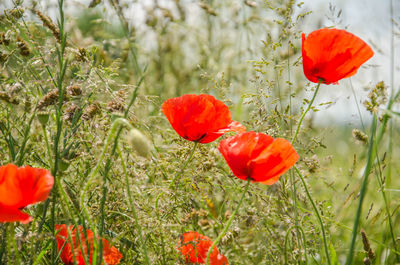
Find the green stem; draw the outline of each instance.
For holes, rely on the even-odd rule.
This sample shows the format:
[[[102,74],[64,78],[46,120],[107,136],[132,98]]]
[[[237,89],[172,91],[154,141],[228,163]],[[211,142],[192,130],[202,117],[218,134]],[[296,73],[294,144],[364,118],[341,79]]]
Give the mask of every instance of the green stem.
[[[297,138],[298,135],[304,118],[311,108],[314,101],[319,90],[321,84],[321,80],[317,85],[312,98],[308,105],[306,110],[303,113],[300,118],[299,122],[298,122],[296,130],[291,142],[293,144]],[[295,217],[296,231],[298,242],[299,247],[300,247],[299,230],[296,228],[299,227],[298,217],[297,208],[297,194],[296,185],[294,180],[293,171],[291,171],[290,178],[290,179],[292,190],[294,205],[295,213]]]
[[[127,189],[128,201],[130,207],[135,220],[135,225],[140,238],[141,244],[143,247],[143,252],[145,259],[147,265],[150,265],[150,263],[147,251],[145,240],[143,237],[142,230],[140,225],[138,219],[135,207],[132,198],[132,194],[130,188],[129,178],[124,159],[123,158],[122,153],[119,147],[117,147],[117,150],[121,160],[121,163],[125,177],[125,184]]]
[[[61,197],[60,204],[62,211],[65,216],[68,216],[68,214],[75,215],[75,212],[70,205],[70,199],[68,195],[66,193],[61,183],[59,178],[55,178],[55,183],[58,189],[60,197]],[[81,253],[85,253],[82,242],[81,241],[81,237],[80,232],[78,228],[78,224],[76,220],[75,216],[71,216],[76,229],[76,234],[75,241],[77,237],[79,247],[81,252]],[[71,231],[67,228],[68,233],[67,237],[67,241],[71,244],[76,244],[72,239],[72,237],[70,233]],[[75,251],[72,251],[72,257],[74,262],[78,262],[78,257],[76,257],[76,255]],[[89,264],[89,260],[87,255],[82,255],[84,259],[85,264]]]
[[[299,224],[298,216],[297,201],[297,191],[296,184],[294,178],[294,174],[293,170],[291,170],[290,175],[290,180],[292,192],[294,212],[295,216],[294,215],[295,222],[295,226],[297,241],[297,243],[300,249],[301,244],[300,243],[300,233],[298,227],[300,227]],[[304,238],[304,233],[303,236]],[[306,256],[306,253],[305,254]]]
[[[363,176],[363,180],[360,192],[358,208],[357,209],[356,216],[354,221],[352,237],[350,248],[346,261],[346,265],[351,265],[353,261],[353,257],[356,239],[358,232],[358,228],[361,215],[363,201],[365,197],[367,190],[368,179],[374,159],[376,154],[374,151],[375,147],[375,143],[374,139],[376,131],[377,121],[377,117],[374,112],[372,127],[371,125],[371,136],[369,144],[367,162]]]
[[[316,215],[319,221],[321,228],[323,239],[324,248],[327,259],[329,265],[331,265],[330,255],[329,253],[328,246],[326,238],[325,228],[320,214],[316,205],[308,189],[303,176],[302,175],[299,169],[295,166],[294,167],[294,168],[301,180],[303,185],[306,192],[306,194],[312,205]]]
[[[285,265],[289,264],[288,263],[287,260],[287,246],[288,238],[290,234],[290,230],[291,231],[294,229],[298,230],[296,231],[301,231],[302,238],[303,240],[305,255],[305,264],[310,264],[308,263],[307,250],[305,234],[303,228],[299,226],[299,227],[294,226],[294,227],[289,228],[287,232],[285,237],[284,250]]]
[[[220,241],[224,235],[225,235],[229,228],[241,205],[244,198],[249,188],[251,180],[249,179],[243,192],[239,202],[237,206],[231,216],[228,220],[225,226],[222,231],[209,249],[208,254],[207,252],[206,264],[209,265],[211,264],[209,262],[210,256],[214,248]]]
[[[381,192],[385,204],[385,208],[389,225],[390,233],[393,245],[396,250],[397,250],[397,245],[395,236],[394,231],[390,208],[390,203],[386,195],[385,189],[386,188],[384,187],[389,185],[388,181],[391,175],[390,168],[391,163],[387,165],[388,170],[386,180],[386,184],[385,186],[385,181],[382,176],[383,172],[382,171],[382,166],[380,162],[380,159],[378,155],[378,146],[375,138],[376,153],[376,157],[375,174],[379,184],[379,189]],[[387,157],[390,157],[387,159],[391,162],[392,144],[391,142],[392,138],[392,128],[390,128],[389,133],[390,133],[389,138],[389,149]],[[400,262],[399,260],[400,256],[396,253],[395,252],[397,262]]]
[[[196,142],[195,143],[189,154],[188,158],[185,163],[181,169],[175,176],[172,180],[170,184],[169,188],[172,188],[174,186],[177,179],[177,178],[181,176],[189,163],[192,160],[193,156],[198,144],[200,143]]]
[[[123,118],[117,118],[112,124],[109,134],[107,138],[102,152],[98,161],[96,165],[93,169],[89,174],[85,185],[81,192],[80,199],[80,207],[82,210],[85,217],[88,222],[90,227],[93,228],[93,232],[96,239],[97,235],[93,221],[94,218],[91,217],[88,210],[86,206],[87,202],[86,195],[89,189],[91,184],[95,178],[102,164],[109,146],[111,142],[115,137],[117,130],[120,126],[124,125],[130,128],[133,128],[131,124],[127,120]],[[98,250],[98,241],[93,239],[94,250]],[[94,262],[97,259],[97,255],[93,255]]]
[[[51,160],[52,154],[51,149],[48,138],[46,127],[45,125],[42,125],[42,129],[45,142],[49,158],[48,161],[50,165],[50,168],[54,168],[53,167],[52,158]]]
[[[18,248],[15,235],[15,227],[14,223],[10,223],[10,227],[9,225],[10,230],[9,234],[12,244],[14,251],[15,257],[14,264],[19,265],[17,264],[21,264],[21,259]]]
[[[376,141],[378,145],[382,139],[384,133],[386,129],[386,126],[389,120],[390,116],[390,115],[386,113],[386,114],[383,115],[383,119],[381,123],[380,124],[378,132],[376,137]],[[400,96],[400,91],[399,89],[395,96],[390,98],[389,101],[389,102],[386,108],[387,111],[390,111],[393,105],[397,100]]]
[[[295,141],[297,137],[303,120],[308,112],[311,108],[314,101],[319,90],[321,84],[321,80],[317,85],[312,98],[308,105],[307,109],[305,110],[300,118],[299,122],[298,122],[295,134],[292,139],[291,143],[293,144]]]
[[[96,176],[101,166],[106,154],[108,147],[110,144],[112,139],[113,139],[116,132],[120,125],[124,125],[130,128],[133,128],[127,120],[123,118],[117,118],[113,123],[109,134],[107,138],[102,152],[98,161],[96,165],[93,169],[88,176],[87,181],[83,189],[82,190],[80,198],[80,206],[90,224],[92,222],[88,211],[85,205],[87,203],[86,194],[87,193],[92,182]]]

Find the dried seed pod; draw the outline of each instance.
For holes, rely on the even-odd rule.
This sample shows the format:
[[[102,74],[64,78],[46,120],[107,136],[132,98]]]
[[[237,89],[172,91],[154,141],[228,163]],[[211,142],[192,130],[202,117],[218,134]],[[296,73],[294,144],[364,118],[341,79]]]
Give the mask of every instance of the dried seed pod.
[[[353,129],[352,132],[353,137],[359,142],[365,144],[369,143],[368,142],[368,135],[367,135],[363,132],[357,129]]]
[[[198,4],[204,11],[213,16],[217,16],[217,12],[210,6],[205,3],[202,3],[202,2]]]
[[[59,28],[55,25],[49,17],[45,15],[40,11],[36,9],[34,11],[38,16],[43,23],[44,26],[50,29],[54,36],[60,44],[61,41]]]
[[[20,54],[23,56],[29,56],[31,53],[31,51],[29,47],[27,42],[20,37],[18,36],[17,38],[17,42],[16,43],[20,51]]]
[[[122,90],[117,91],[115,98],[108,103],[106,108],[107,108],[108,111],[113,112],[122,112],[125,110],[124,103],[123,105],[126,95],[126,94],[125,90],[121,89]]]
[[[75,114],[76,113],[81,110],[77,105],[73,104],[66,108],[65,110],[63,118],[65,121],[72,122]]]
[[[364,106],[366,107],[368,111],[372,113],[376,113],[378,110],[379,106],[380,106],[386,103],[387,99],[387,88],[384,82],[380,80],[376,85],[370,92],[368,95],[368,100],[364,101]]]
[[[303,159],[304,164],[306,165],[309,171],[309,172],[313,173],[317,171],[320,167],[320,162],[317,156],[315,155],[311,156],[313,157],[307,157]]]
[[[75,96],[80,96],[82,93],[82,89],[80,85],[71,85],[66,88],[66,90],[68,95]]]
[[[10,94],[3,91],[0,91],[0,100],[2,100],[8,103],[12,104],[17,105],[19,104],[19,100],[13,96],[10,95]]]
[[[48,106],[56,104],[58,100],[59,96],[58,89],[54,89],[56,90],[53,90],[48,93],[39,101],[38,106],[37,106],[39,110],[42,110]]]
[[[78,48],[78,54],[75,55],[76,60],[79,61],[84,62],[88,61],[88,54],[86,49],[84,48]]]
[[[257,3],[255,1],[245,0],[245,4],[250,7],[257,7]]]
[[[6,46],[8,46],[9,45],[11,40],[7,35],[6,33],[2,32],[0,32],[0,44],[2,44]]]
[[[370,259],[368,258],[364,258],[363,261],[364,265],[371,265],[372,264]]]
[[[100,1],[102,0],[92,0],[89,5],[88,7],[90,8],[94,8],[95,7],[102,2]]]
[[[24,9],[21,7],[15,7],[17,8],[10,9],[5,11],[6,14],[14,18],[19,19],[23,16],[24,12]]]
[[[111,101],[107,104],[106,109],[111,112],[123,112],[125,110],[124,106],[121,101],[118,98]]]
[[[368,256],[368,259],[373,260],[376,258],[375,254],[371,248],[369,241],[364,230],[362,229],[361,228],[361,233],[363,245],[364,249],[366,252]]]
[[[7,60],[8,56],[9,55],[1,51],[0,52],[0,62],[5,62]]]
[[[198,223],[200,225],[198,226],[206,227],[210,226],[210,223],[208,219],[200,219]]]
[[[96,114],[100,112],[100,107],[99,103],[95,102],[90,105],[89,105],[82,116],[82,119],[85,120],[89,120],[93,118]]]

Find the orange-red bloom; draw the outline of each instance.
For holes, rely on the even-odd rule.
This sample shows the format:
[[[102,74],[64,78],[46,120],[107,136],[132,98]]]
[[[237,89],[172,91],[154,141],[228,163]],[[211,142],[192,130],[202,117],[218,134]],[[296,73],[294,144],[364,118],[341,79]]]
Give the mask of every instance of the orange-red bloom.
[[[201,234],[193,231],[189,231],[180,236],[180,241],[178,244],[178,249],[184,257],[187,263],[200,264],[205,264],[207,255],[209,249],[213,244],[212,240],[208,237]],[[214,248],[210,256],[210,265],[228,265],[228,259],[218,251],[217,247]]]
[[[323,28],[312,32],[306,37],[304,33],[302,35],[302,46],[303,68],[306,77],[312,82],[317,83],[321,80],[322,83],[329,84],[336,83],[340,80],[354,75],[363,63],[372,57],[374,53],[370,47],[362,40],[356,36],[344,30]]]
[[[251,132],[241,133],[221,141],[218,147],[219,150],[226,160],[234,175],[241,179],[246,180],[250,179],[256,182],[260,182],[269,185],[271,185],[278,181],[279,177],[292,167],[297,161],[300,158],[289,141],[280,138],[274,139],[270,136],[262,133]]]
[[[13,222],[18,221],[25,224],[32,221],[32,217],[21,211],[21,210],[29,205],[37,203],[46,200],[54,184],[54,179],[48,170],[39,168],[33,168],[29,166],[19,168],[15,165],[9,163],[8,165],[0,167],[0,222]]]
[[[74,265],[74,259],[77,265],[86,265],[84,255],[88,260],[90,265],[92,264],[93,246],[93,232],[90,230],[86,230],[86,237],[82,226],[78,226],[78,230],[71,225],[69,226],[64,224],[60,225],[55,225],[55,227],[58,232],[56,237],[57,241],[58,250],[61,251],[60,257],[64,264],[69,265]],[[103,247],[103,259],[107,265],[113,265],[118,264],[122,258],[122,254],[114,247],[110,247],[109,243],[106,239],[102,239]],[[88,257],[88,250],[87,243],[90,247],[90,256]]]
[[[174,130],[182,137],[190,141],[193,141],[201,143],[208,143],[213,141],[228,131],[246,131],[245,127],[236,121],[232,121],[230,112],[227,106],[223,102],[216,99],[213,96],[205,94],[199,95],[188,94],[180,97],[168,99],[162,104],[162,111],[169,121]]]

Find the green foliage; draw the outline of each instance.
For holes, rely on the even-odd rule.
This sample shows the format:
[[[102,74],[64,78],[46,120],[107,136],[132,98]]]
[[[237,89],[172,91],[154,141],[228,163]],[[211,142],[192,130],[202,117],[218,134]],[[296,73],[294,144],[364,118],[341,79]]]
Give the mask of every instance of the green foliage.
[[[246,183],[234,177],[217,149],[217,142],[198,146],[187,166],[182,168],[195,144],[178,137],[159,110],[164,99],[189,93],[211,93],[228,105],[234,119],[243,123],[247,129],[266,133],[274,137],[292,139],[298,122],[310,99],[309,94],[315,88],[306,82],[301,66],[300,27],[304,17],[310,12],[294,0],[253,1],[170,1],[171,5],[164,6],[156,1],[153,6],[142,8],[144,19],[142,24],[133,17],[132,9],[143,5],[136,2],[130,7],[118,0],[92,1],[91,8],[68,0],[53,20],[49,16],[55,10],[41,10],[41,5],[18,4],[0,15],[0,158],[3,164],[29,165],[51,169],[57,180],[51,199],[26,209],[35,219],[30,225],[1,224],[0,264],[11,264],[19,259],[22,264],[61,264],[55,240],[54,224],[76,224],[85,225],[117,247],[123,254],[122,264],[185,264],[176,247],[180,234],[189,230],[198,231],[215,240],[234,210]],[[320,223],[307,194],[309,189],[326,230],[331,264],[343,264],[347,253],[360,185],[360,179],[367,157],[368,129],[353,131],[357,142],[351,139],[352,128],[335,125],[324,129],[313,123],[312,113],[331,105],[330,101],[312,107],[302,126],[294,145],[301,158],[297,166],[305,180],[306,187],[294,171],[286,174],[274,185],[251,184],[235,219],[218,246],[232,264],[327,264]],[[366,230],[376,255],[373,264],[394,264],[399,250],[392,238],[398,236],[399,213],[397,181],[398,165],[393,162],[398,158],[396,125],[389,118],[400,115],[390,107],[396,102],[397,96],[383,113],[376,137],[377,141],[371,176],[360,225]],[[380,111],[386,101],[385,85],[379,82],[365,101],[368,109],[375,113]],[[108,139],[114,120],[124,117],[135,129],[121,126]],[[354,264],[361,264],[365,256],[359,239],[355,249]],[[65,14],[65,23],[61,17],[67,9],[77,6],[80,10]],[[384,135],[388,123],[390,135]],[[170,182],[182,170],[175,183]]]

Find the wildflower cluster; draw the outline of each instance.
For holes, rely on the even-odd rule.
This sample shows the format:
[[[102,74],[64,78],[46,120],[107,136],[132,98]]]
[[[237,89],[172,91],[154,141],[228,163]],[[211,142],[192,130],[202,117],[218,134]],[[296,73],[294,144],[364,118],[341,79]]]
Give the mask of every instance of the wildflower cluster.
[[[292,177],[297,176],[302,185],[319,221],[327,264],[331,264],[332,250],[328,243],[320,210],[312,199],[300,170],[294,165],[301,160],[311,172],[316,172],[321,166],[317,157],[301,157],[301,147],[298,139],[304,118],[310,110],[321,85],[337,84],[342,79],[353,76],[363,64],[373,56],[373,51],[365,42],[345,30],[323,28],[302,36],[303,73],[309,81],[317,84],[313,96],[304,110],[290,140],[288,135],[279,135],[279,130],[233,120],[228,106],[218,98],[224,98],[223,93],[215,96],[202,92],[173,97],[163,102],[161,110],[177,134],[184,139],[174,139],[180,170],[166,163],[157,164],[156,158],[162,158],[170,151],[165,148],[154,148],[147,134],[131,125],[132,121],[136,121],[146,101],[155,100],[150,95],[138,98],[139,106],[132,117],[128,117],[129,109],[136,99],[141,80],[135,88],[131,103],[127,106],[126,90],[122,88],[113,91],[105,104],[98,98],[90,98],[93,93],[86,84],[96,89],[94,82],[90,83],[91,73],[108,75],[108,68],[96,68],[84,69],[83,63],[94,63],[103,54],[95,49],[72,48],[72,71],[78,78],[64,87],[62,79],[49,85],[38,84],[40,98],[34,106],[35,115],[39,119],[41,127],[31,130],[43,130],[43,138],[50,155],[56,158],[48,161],[35,154],[31,154],[44,168],[8,164],[0,167],[0,223],[19,222],[26,225],[33,221],[51,232],[56,247],[51,259],[61,261],[65,264],[103,264],[120,264],[128,256],[124,253],[132,251],[136,259],[142,259],[149,265],[151,261],[147,253],[146,243],[158,240],[158,234],[164,240],[159,223],[148,222],[146,229],[155,230],[151,236],[142,233],[137,211],[142,215],[173,216],[179,207],[164,207],[159,205],[174,204],[188,205],[185,218],[176,218],[181,234],[173,249],[162,250],[181,254],[181,261],[187,264],[227,265],[234,252],[217,245],[241,238],[242,234],[234,222],[244,200],[258,200],[260,191],[256,183],[268,185],[265,189],[278,196],[277,185],[287,182],[282,176],[292,168]],[[197,171],[211,172],[216,167],[246,182],[235,208],[232,212],[224,204],[208,199],[212,196],[218,197],[212,186],[208,189],[193,175],[194,182],[188,183],[182,178],[190,162]],[[154,182],[154,176],[162,178],[170,185],[153,198],[150,190],[149,198],[154,199],[154,208],[147,210],[137,207],[128,178],[146,173],[151,170],[158,171],[148,178],[149,183]],[[81,179],[63,189],[55,173],[66,171],[70,164],[69,160],[78,157],[78,152],[92,153],[94,146],[105,146],[96,165],[90,165],[91,161],[82,161]],[[115,219],[126,218],[124,211],[129,211],[136,226],[132,235],[138,239],[134,242],[108,229],[104,218],[98,222],[93,216],[104,216],[108,206]],[[60,208],[64,211],[72,205],[77,209],[71,213],[73,225],[45,221],[47,207],[51,204],[48,199],[54,185],[60,185],[52,202],[54,216],[59,201],[63,200]],[[127,192],[128,206],[122,202],[125,194],[120,187],[116,187],[113,195],[114,205],[106,206],[106,199],[113,163],[121,163],[121,169],[118,173],[126,178],[123,185]],[[8,45],[14,36],[17,52],[27,60],[37,55],[30,42],[22,37],[0,32],[0,45]],[[87,125],[101,115],[100,124],[111,127],[105,142],[94,133],[90,135],[90,140],[76,141],[82,135],[78,128],[81,124]],[[46,28],[50,30],[55,43],[65,50],[66,42],[62,24],[57,25],[46,15],[36,9],[32,9]],[[367,108],[372,112],[387,101],[383,81],[370,93]],[[123,159],[125,155],[117,139],[127,127],[126,139],[137,155],[135,169]],[[227,221],[220,228],[214,227],[218,234],[215,240],[205,235],[208,231],[198,232],[193,230],[213,227],[219,215]],[[201,195],[204,205],[211,210],[196,210],[197,203],[189,194],[184,195],[183,189],[189,189]],[[0,92],[0,99],[6,103],[16,105],[24,99],[18,99],[18,93]],[[364,263],[373,261],[376,257],[364,232],[361,232],[367,259]],[[246,226],[255,227],[258,221],[254,216],[258,209],[246,209]],[[46,127],[50,121],[55,121],[57,129],[51,146],[48,141]],[[221,187],[227,187],[229,183],[239,187],[243,184],[234,177],[230,178],[223,176],[219,181]],[[105,234],[112,235],[130,249],[116,248],[106,238]],[[207,4],[200,2],[199,7],[207,14],[215,17],[220,14]],[[357,129],[352,133],[359,142],[368,143],[368,136]],[[26,207],[44,202],[43,210],[28,214]],[[306,243],[304,239],[304,250],[292,249],[294,257],[307,256]],[[169,21],[176,20],[175,15],[162,7],[158,7]],[[95,192],[87,196],[91,187],[101,182],[101,197]],[[285,60],[297,52],[291,45],[287,52],[280,55]],[[286,239],[296,231],[300,235],[301,225],[287,229]],[[107,110],[112,116],[111,124],[102,118],[103,110]],[[20,20],[23,9],[6,14]],[[198,161],[202,155],[215,158],[215,161]],[[247,8],[255,9],[257,2],[245,1]],[[186,161],[179,160],[185,149],[189,149]],[[28,163],[16,156],[13,161],[20,165]],[[1,120],[1,131],[12,130]],[[148,26],[157,27],[157,20],[148,20]],[[163,195],[171,196],[174,200],[163,202]],[[94,200],[102,201],[100,207],[91,205]],[[24,100],[26,109],[31,109],[30,100]],[[282,212],[291,212],[290,207],[282,206]],[[95,7],[100,1],[91,1],[90,6]],[[7,143],[14,149],[12,137]],[[117,85],[105,83],[107,89]],[[95,178],[96,174],[104,176],[101,180]],[[172,179],[169,175],[170,170],[176,175]],[[288,8],[280,11],[284,13],[291,12]],[[64,58],[60,55],[61,70]],[[25,131],[17,131],[26,138]],[[211,143],[219,141],[213,149]],[[123,14],[118,13],[123,23]],[[51,107],[57,111],[51,114]],[[27,145],[28,139],[20,145]],[[118,211],[111,210],[118,205]],[[117,226],[126,225],[120,221]],[[291,183],[295,193],[295,184]],[[261,251],[254,246],[254,251]],[[81,194],[80,201],[76,199]]]

